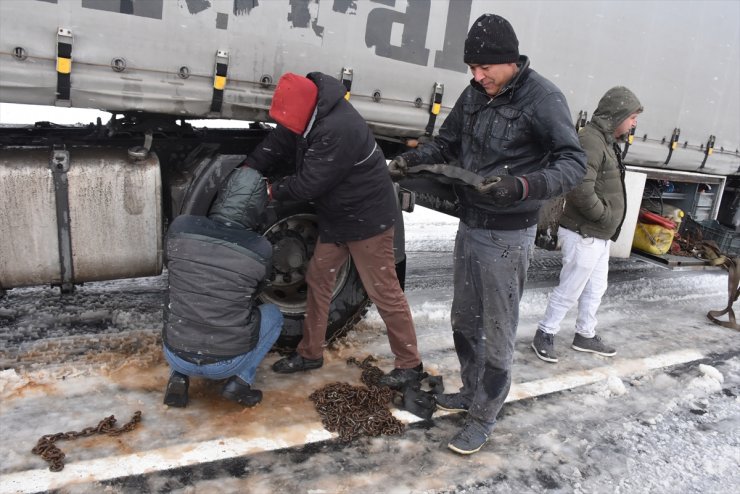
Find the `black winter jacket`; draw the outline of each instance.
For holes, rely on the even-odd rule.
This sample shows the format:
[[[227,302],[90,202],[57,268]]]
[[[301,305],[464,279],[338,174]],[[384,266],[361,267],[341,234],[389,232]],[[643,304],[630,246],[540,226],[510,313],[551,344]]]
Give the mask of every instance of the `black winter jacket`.
[[[506,175],[525,176],[529,184],[529,197],[507,208],[496,207],[489,196],[479,193],[470,187],[456,186],[455,191],[461,204],[461,220],[471,227],[509,230],[526,228],[536,224],[539,210],[544,200],[564,194],[577,185],[585,174],[586,158],[578,139],[564,95],[556,86],[530,68],[527,57],[520,56],[518,75],[494,98],[489,97],[479,84],[471,80],[471,85],[463,91],[433,141],[403,154],[409,165],[440,163],[455,164],[484,177]]]
[[[163,340],[165,345],[180,357],[190,361],[206,363],[229,358],[249,352],[255,347],[259,339],[260,319],[256,296],[261,284],[271,269],[272,247],[269,241],[249,228],[264,210],[267,201],[264,181],[258,171],[244,168],[235,170],[220,191],[209,217],[184,215],[178,217],[170,224],[166,240],[166,254],[168,261],[168,286],[164,310]]]
[[[306,76],[318,86],[318,101],[314,118],[303,135],[298,135],[279,125],[265,139],[247,159],[246,164],[264,173],[287,162],[294,165],[295,173],[277,181],[271,186],[275,200],[298,200],[314,202],[317,210],[321,243],[363,240],[377,235],[394,226],[397,216],[396,198],[384,155],[376,142],[371,130],[361,116],[345,98],[346,89],[338,80],[317,71]]]

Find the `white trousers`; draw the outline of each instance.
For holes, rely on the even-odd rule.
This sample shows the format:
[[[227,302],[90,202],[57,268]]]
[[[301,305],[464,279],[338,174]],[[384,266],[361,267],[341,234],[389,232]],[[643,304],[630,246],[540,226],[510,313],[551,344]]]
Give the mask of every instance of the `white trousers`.
[[[607,288],[609,254],[611,241],[591,237],[585,238],[570,230],[560,227],[557,234],[562,241],[562,267],[559,284],[550,295],[544,317],[538,324],[538,329],[550,334],[555,334],[559,331],[561,323],[569,310],[578,302],[578,313],[576,323],[576,332],[587,338],[592,338],[595,334],[595,329],[597,322],[596,313],[601,303],[601,299]]]

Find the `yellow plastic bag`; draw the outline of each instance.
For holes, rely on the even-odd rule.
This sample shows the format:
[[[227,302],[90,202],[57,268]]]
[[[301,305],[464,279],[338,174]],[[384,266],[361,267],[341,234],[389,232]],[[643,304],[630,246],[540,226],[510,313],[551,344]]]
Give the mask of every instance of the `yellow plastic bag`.
[[[675,230],[669,229],[659,225],[638,222],[635,231],[632,247],[652,254],[663,255],[669,251],[675,234]]]

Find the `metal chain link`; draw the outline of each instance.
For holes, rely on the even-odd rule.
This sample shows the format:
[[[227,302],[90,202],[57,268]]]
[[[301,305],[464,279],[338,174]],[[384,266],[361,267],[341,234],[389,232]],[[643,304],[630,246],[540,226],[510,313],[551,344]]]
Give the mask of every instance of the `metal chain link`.
[[[102,420],[96,427],[88,427],[78,432],[72,431],[46,435],[42,436],[37,442],[36,446],[30,451],[34,454],[39,455],[50,464],[49,469],[56,472],[61,471],[64,467],[64,463],[65,453],[60,450],[54,443],[59,440],[68,440],[98,434],[103,434],[111,436],[116,436],[134,429],[141,420],[141,411],[136,411],[130,421],[119,428],[115,428],[116,418],[112,415]]]
[[[361,435],[375,436],[403,434],[405,426],[391,414],[388,405],[392,400],[395,392],[390,388],[378,385],[378,380],[384,373],[370,362],[377,360],[368,355],[361,363],[353,357],[347,359],[347,364],[354,364],[363,369],[361,380],[365,386],[355,386],[345,383],[337,382],[329,384],[313,392],[308,398],[313,401],[318,412],[322,418],[322,423],[329,432],[338,432],[341,441],[349,442]]]

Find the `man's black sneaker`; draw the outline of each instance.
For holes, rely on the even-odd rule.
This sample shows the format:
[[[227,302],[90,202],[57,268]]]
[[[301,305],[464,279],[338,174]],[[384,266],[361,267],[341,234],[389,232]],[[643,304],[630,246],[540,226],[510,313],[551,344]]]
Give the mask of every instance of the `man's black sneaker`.
[[[467,411],[470,405],[468,400],[464,399],[460,393],[449,393],[447,394],[439,394],[435,396],[437,408],[446,411],[454,412]]]
[[[278,373],[287,374],[319,368],[323,366],[323,357],[315,360],[305,358],[296,352],[295,352],[290,355],[275,362],[272,367],[273,371]]]
[[[609,357],[616,355],[616,351],[614,348],[610,347],[603,342],[600,336],[597,335],[591,338],[586,338],[576,332],[572,345],[572,348],[578,351],[594,353],[600,355]]]
[[[452,438],[448,444],[448,448],[457,453],[465,455],[472,454],[480,450],[487,441],[489,437],[489,432],[487,428],[474,419],[469,417],[462,429]]]
[[[398,390],[404,387],[405,385],[420,382],[422,378],[423,368],[423,364],[422,363],[412,368],[396,368],[379,378],[378,383],[381,386],[386,386]]]
[[[223,387],[222,394],[223,397],[241,404],[247,407],[251,407],[256,405],[262,401],[262,392],[256,389],[252,389],[250,385],[238,377],[232,376]]]
[[[182,408],[187,406],[188,401],[188,396],[189,380],[188,376],[175,371],[173,371],[168,381],[164,397],[163,403],[169,406]]]
[[[550,334],[538,329],[531,345],[538,358],[544,361],[554,363],[559,362],[554,350],[554,335]]]

